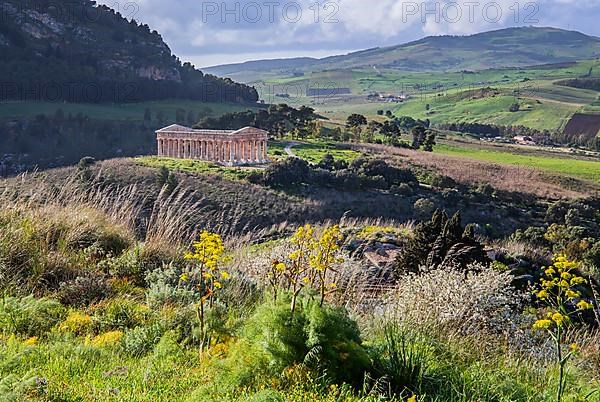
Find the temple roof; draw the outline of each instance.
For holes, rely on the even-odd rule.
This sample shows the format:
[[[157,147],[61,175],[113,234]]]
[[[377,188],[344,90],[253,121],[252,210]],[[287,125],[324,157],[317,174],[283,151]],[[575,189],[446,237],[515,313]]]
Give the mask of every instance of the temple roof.
[[[209,135],[212,134],[242,134],[247,131],[256,133],[257,132],[267,133],[266,131],[253,127],[248,126],[237,130],[225,130],[203,129],[195,129],[176,124],[173,124],[156,131],[156,133],[182,133],[205,134]]]

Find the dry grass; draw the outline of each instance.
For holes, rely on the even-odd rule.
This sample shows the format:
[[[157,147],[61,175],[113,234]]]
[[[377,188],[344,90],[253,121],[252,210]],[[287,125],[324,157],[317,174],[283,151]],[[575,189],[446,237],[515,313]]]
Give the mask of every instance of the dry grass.
[[[534,195],[538,197],[554,199],[565,198],[577,198],[589,196],[590,194],[598,191],[598,187],[580,180],[551,175],[544,171],[533,168],[497,164],[463,157],[445,155],[379,145],[362,145],[358,147],[364,151],[384,155],[392,161],[398,163],[407,163],[421,167],[452,178],[460,183],[469,185],[476,184],[488,184],[497,189]]]

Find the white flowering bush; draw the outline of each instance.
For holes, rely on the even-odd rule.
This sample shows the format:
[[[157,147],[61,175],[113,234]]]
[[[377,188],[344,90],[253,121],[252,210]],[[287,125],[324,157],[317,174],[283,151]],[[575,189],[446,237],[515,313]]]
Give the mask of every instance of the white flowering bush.
[[[482,266],[471,266],[467,273],[463,270],[441,269],[415,274],[408,274],[399,279],[397,288],[390,293],[386,301],[387,311],[407,322],[420,323],[427,322],[453,328],[463,334],[481,331],[513,335],[520,330],[523,323],[522,309],[527,296],[512,287],[510,274]]]

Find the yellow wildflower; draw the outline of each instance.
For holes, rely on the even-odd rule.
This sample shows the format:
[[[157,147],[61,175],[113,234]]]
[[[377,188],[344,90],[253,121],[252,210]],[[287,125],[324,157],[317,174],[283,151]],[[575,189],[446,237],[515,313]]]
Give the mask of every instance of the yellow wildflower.
[[[228,280],[230,278],[230,274],[228,272],[224,271],[223,271],[219,274],[221,275],[221,279],[226,280]]]
[[[570,351],[573,352],[577,351],[579,348],[578,344],[576,343],[572,343],[570,346]]]
[[[216,289],[220,289],[222,288],[222,284],[218,281],[214,281],[214,286]]]
[[[540,299],[547,299],[549,295],[547,291],[546,290],[542,290],[537,293],[537,297]]]
[[[563,324],[567,319],[567,317],[566,317],[560,313],[557,312],[552,315],[552,319],[558,326],[562,326]]]
[[[185,273],[182,273],[179,278],[182,282],[187,282],[189,280],[189,276]]]
[[[573,275],[568,272],[564,272],[561,274],[561,278],[567,280],[567,281],[571,279]]]
[[[276,270],[280,272],[284,272],[286,270],[286,266],[285,264],[280,262],[281,263],[278,263],[275,267]]]
[[[24,345],[29,346],[33,346],[37,344],[38,342],[38,337],[36,336],[34,336],[27,339],[23,342]]]
[[[593,307],[593,305],[584,300],[582,300],[578,303],[577,304],[577,309],[580,310],[585,310],[592,309]]]
[[[569,299],[574,299],[580,297],[580,293],[576,291],[574,291],[570,289],[568,289],[565,293],[566,297]]]
[[[534,323],[533,328],[536,329],[548,329],[552,325],[552,321],[545,319],[541,319],[543,320],[538,320]]]

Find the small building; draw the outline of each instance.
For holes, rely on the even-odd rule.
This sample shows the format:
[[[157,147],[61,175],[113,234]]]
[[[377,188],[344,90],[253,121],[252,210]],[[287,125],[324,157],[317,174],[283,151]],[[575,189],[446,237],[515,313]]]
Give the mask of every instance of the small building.
[[[156,131],[159,157],[168,157],[186,159],[195,159],[213,162],[228,166],[264,164],[269,162],[267,154],[268,132],[254,127],[245,127],[238,130],[226,130],[194,129],[175,124]]]

